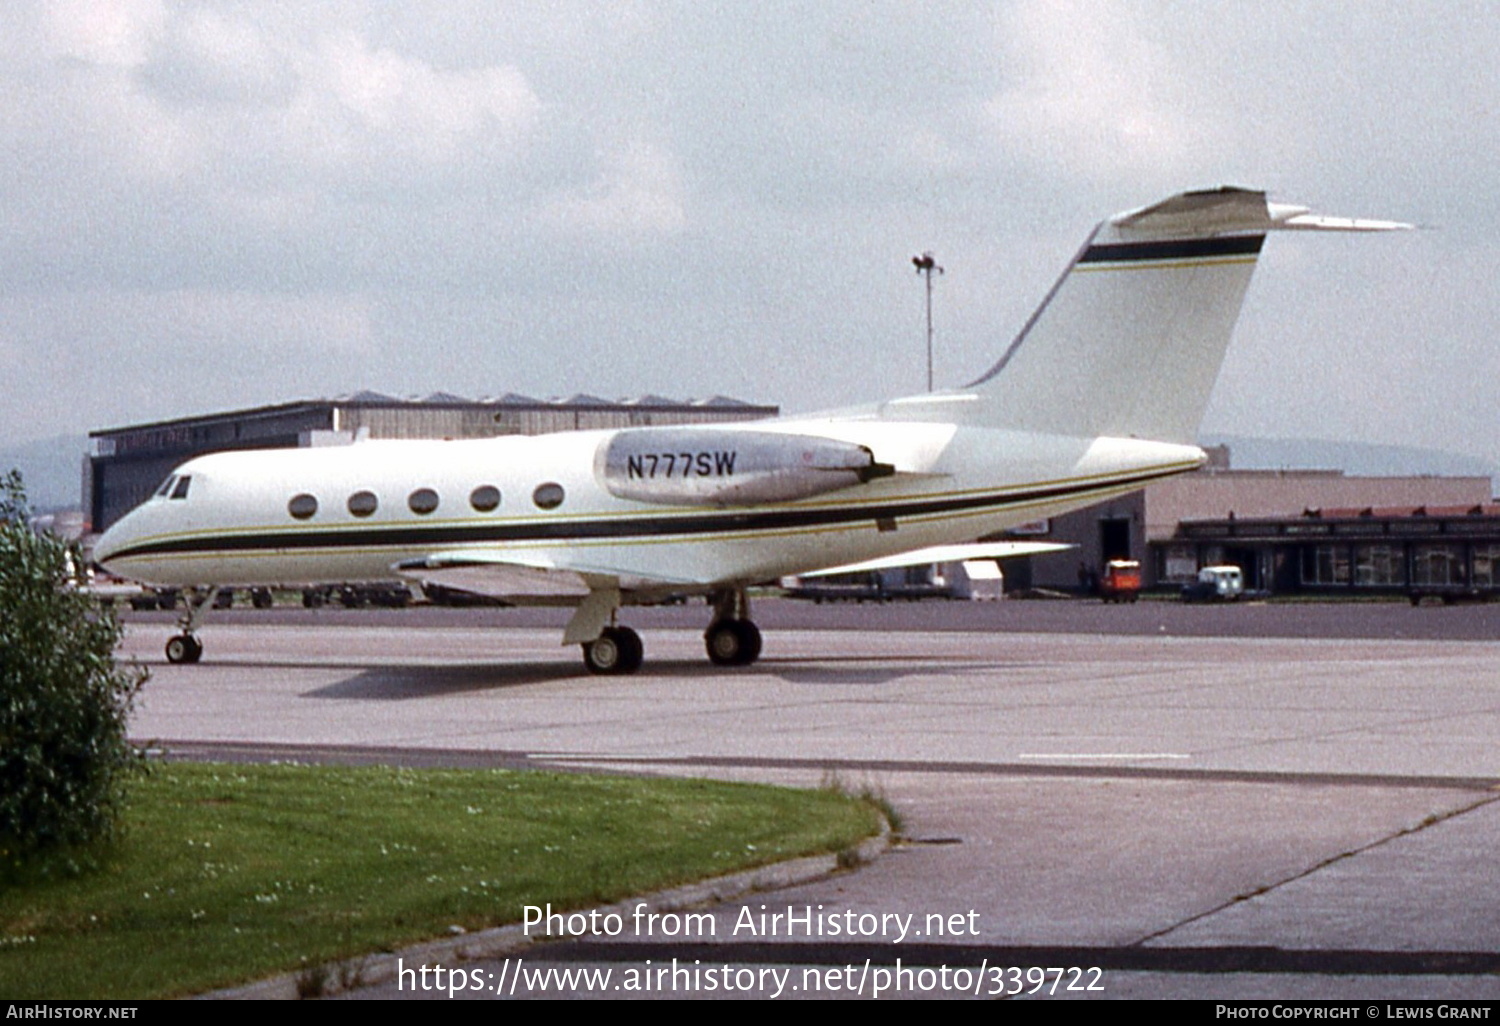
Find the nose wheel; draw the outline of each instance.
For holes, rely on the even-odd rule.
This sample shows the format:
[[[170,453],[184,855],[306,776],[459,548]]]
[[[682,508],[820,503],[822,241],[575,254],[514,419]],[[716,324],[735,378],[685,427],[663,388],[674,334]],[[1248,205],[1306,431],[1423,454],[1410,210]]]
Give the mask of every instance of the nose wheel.
[[[188,664],[197,663],[202,656],[203,648],[202,644],[193,634],[183,633],[169,639],[165,647],[166,659],[173,664]]]
[[[208,612],[215,604],[219,589],[211,585],[190,590],[185,595],[185,613],[177,620],[181,633],[169,639],[165,646],[165,655],[170,664],[196,664],[203,654],[203,646],[194,633],[202,624]],[[225,594],[233,595],[226,590]]]
[[[583,659],[587,668],[591,673],[603,675],[626,675],[635,673],[641,666],[643,659],[643,644],[639,635],[632,628],[616,626],[605,628],[597,639],[582,644]]]

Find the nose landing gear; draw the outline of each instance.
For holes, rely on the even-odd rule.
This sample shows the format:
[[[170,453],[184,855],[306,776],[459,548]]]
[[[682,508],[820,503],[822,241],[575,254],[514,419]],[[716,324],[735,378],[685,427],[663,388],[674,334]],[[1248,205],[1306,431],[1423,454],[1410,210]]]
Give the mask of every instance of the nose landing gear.
[[[212,586],[191,590],[185,594],[185,612],[178,621],[183,632],[167,640],[165,654],[169,664],[193,664],[199,662],[203,652],[203,645],[195,636],[196,629],[200,627],[208,611],[213,605],[218,590]]]
[[[196,663],[200,660],[203,650],[202,643],[192,634],[184,633],[170,638],[167,642],[165,648],[165,654],[168,661],[174,664],[189,664]]]

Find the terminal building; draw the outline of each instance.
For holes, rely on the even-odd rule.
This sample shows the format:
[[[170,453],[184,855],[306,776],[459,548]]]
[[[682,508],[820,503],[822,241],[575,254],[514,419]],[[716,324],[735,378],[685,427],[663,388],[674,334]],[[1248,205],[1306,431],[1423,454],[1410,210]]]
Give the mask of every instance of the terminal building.
[[[1227,448],[1216,447],[1205,469],[1151,485],[1141,491],[1029,526],[1024,537],[1075,544],[1072,550],[1005,564],[1009,585],[1074,591],[1112,559],[1140,560],[1144,587],[1175,587],[1192,581],[1204,566],[1231,564],[1243,569],[1246,588],[1275,593],[1363,593],[1497,587],[1496,562],[1500,560],[1500,506],[1494,499],[1489,476],[1354,476],[1338,470],[1231,470]]]
[[[92,530],[100,533],[149,496],[176,466],[195,456],[216,451],[344,444],[362,436],[377,439],[470,439],[519,434],[532,435],[557,431],[753,420],[776,416],[780,408],[718,396],[698,401],[677,401],[653,395],[615,401],[587,395],[545,400],[510,393],[495,398],[469,399],[443,392],[408,399],[367,391],[346,395],[93,431],[84,476],[83,506]]]

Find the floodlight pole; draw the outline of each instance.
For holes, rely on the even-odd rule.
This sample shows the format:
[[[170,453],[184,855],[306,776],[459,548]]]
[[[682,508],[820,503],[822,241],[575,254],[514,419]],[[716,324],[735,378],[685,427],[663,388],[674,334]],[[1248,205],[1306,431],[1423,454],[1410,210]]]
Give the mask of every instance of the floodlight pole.
[[[934,271],[940,275],[944,273],[944,268],[936,264],[933,253],[926,251],[919,256],[913,256],[912,261],[918,274],[925,275],[926,301],[926,344],[927,366],[927,390],[930,394],[933,390],[933,331],[932,308],[932,278]]]

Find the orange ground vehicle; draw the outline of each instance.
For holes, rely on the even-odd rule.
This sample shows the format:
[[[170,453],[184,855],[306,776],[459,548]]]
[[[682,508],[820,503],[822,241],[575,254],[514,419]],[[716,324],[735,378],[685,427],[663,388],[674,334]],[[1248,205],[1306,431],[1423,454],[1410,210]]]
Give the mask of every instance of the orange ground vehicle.
[[[1141,585],[1141,571],[1140,562],[1133,560],[1111,560],[1106,564],[1098,585],[1099,594],[1104,602],[1120,602],[1133,603],[1137,601]]]

